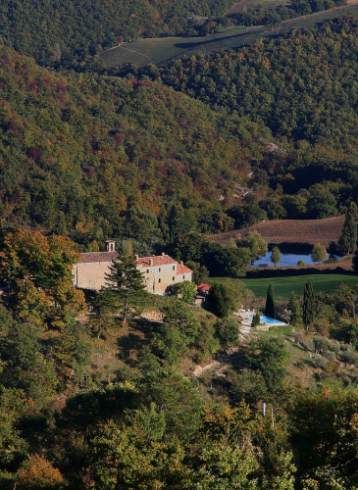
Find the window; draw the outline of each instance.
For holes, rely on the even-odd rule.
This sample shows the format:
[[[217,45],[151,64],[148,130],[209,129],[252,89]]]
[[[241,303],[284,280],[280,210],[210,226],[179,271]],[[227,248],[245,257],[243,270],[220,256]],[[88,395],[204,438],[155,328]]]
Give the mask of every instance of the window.
[[[159,278],[158,281],[158,283],[161,283],[161,278]]]
[[[183,280],[185,280],[185,275],[182,276]]]
[[[173,275],[172,280],[173,281],[175,281],[175,277]]]
[[[149,274],[149,269],[148,270],[147,268],[146,273]]]
[[[175,265],[172,266],[173,272],[175,269]]]
[[[159,268],[159,272],[161,272],[161,268]]]

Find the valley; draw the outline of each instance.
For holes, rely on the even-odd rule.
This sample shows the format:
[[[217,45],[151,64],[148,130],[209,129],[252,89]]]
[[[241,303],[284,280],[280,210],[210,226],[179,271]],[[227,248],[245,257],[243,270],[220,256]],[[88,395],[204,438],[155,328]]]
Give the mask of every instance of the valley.
[[[0,9],[0,490],[358,490],[357,434],[358,430],[358,69],[358,0],[45,0],[1,0]]]

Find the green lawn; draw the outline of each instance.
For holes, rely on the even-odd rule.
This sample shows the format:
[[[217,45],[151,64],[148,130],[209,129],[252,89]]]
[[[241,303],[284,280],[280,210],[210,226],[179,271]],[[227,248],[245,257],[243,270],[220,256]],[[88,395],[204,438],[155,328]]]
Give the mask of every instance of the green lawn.
[[[331,291],[335,289],[342,283],[352,286],[353,285],[358,285],[358,276],[341,274],[312,274],[310,275],[306,275],[279,277],[265,278],[244,279],[242,280],[246,286],[253,291],[256,296],[261,297],[265,297],[269,283],[273,285],[274,291],[276,297],[285,299],[289,298],[292,293],[299,295],[302,295],[304,284],[310,280],[317,291]]]
[[[214,50],[236,48],[252,44],[261,38],[289,32],[295,28],[308,27],[322,21],[346,15],[357,15],[358,10],[357,6],[350,5],[324,11],[284,21],[274,26],[255,26],[251,27],[239,26],[233,26],[226,29],[221,32],[203,37],[169,37],[140,39],[130,43],[125,43],[105,51],[101,54],[100,59],[106,68],[116,67],[125,64],[130,63],[137,67],[144,66],[151,63],[157,64],[167,62],[178,57],[200,51],[209,52]]]

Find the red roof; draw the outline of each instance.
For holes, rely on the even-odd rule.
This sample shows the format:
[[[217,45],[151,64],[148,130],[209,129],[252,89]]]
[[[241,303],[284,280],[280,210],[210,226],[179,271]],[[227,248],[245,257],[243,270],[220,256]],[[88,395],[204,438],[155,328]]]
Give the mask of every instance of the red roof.
[[[78,263],[83,263],[104,262],[111,262],[118,257],[118,253],[116,252],[90,252],[86,253],[81,253],[79,254]]]
[[[208,293],[210,291],[211,287],[211,285],[206,283],[202,283],[197,286],[197,290],[204,293]]]
[[[177,275],[186,274],[186,273],[190,273],[193,271],[182,263],[178,263],[177,268]]]

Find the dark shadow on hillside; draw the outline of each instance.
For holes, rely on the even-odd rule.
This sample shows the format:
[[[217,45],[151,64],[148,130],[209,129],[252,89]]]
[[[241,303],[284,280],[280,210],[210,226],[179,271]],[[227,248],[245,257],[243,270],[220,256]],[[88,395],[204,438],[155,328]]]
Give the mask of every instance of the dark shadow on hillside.
[[[203,47],[214,44],[219,43],[237,38],[242,38],[246,37],[250,35],[255,35],[261,32],[262,29],[259,29],[253,32],[246,32],[235,34],[228,36],[217,37],[209,40],[205,40],[196,42],[180,43],[176,43],[174,46],[178,48],[185,49],[191,49]]]
[[[97,423],[101,420],[105,420],[113,416],[119,416],[125,409],[132,408],[136,406],[137,395],[133,392],[116,386],[105,390],[100,390],[79,394],[69,399],[64,409],[57,417],[57,423],[58,427],[63,429],[72,428],[80,430],[84,429],[92,424]]]

